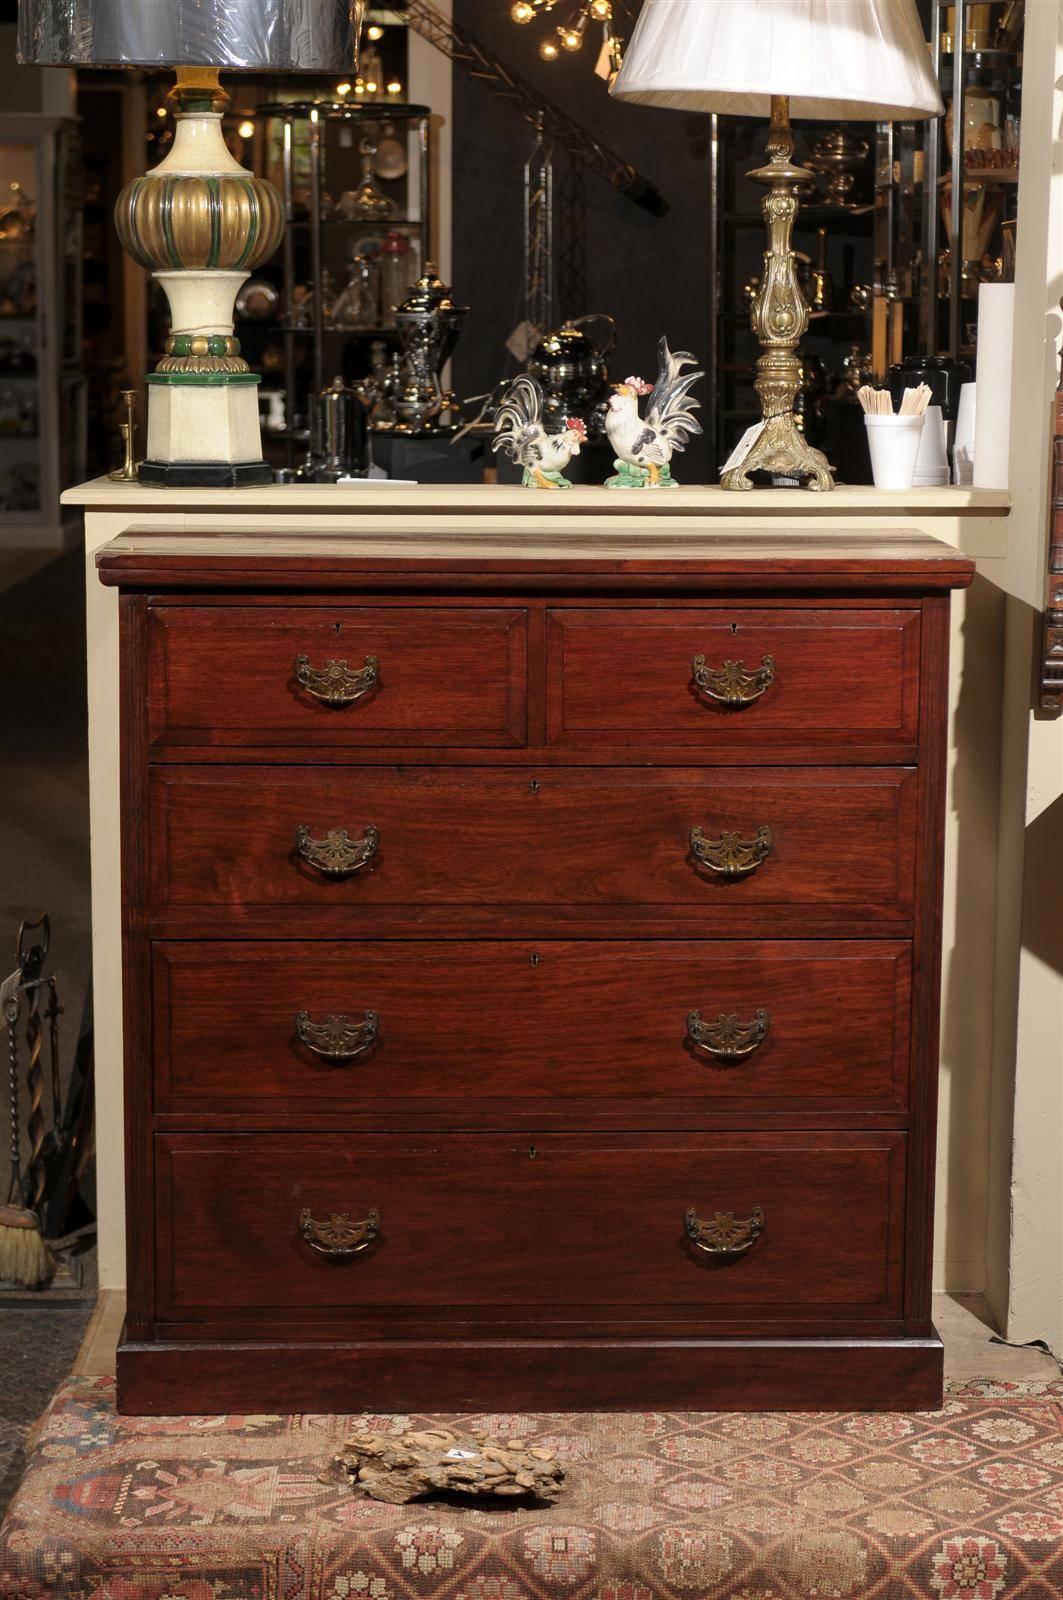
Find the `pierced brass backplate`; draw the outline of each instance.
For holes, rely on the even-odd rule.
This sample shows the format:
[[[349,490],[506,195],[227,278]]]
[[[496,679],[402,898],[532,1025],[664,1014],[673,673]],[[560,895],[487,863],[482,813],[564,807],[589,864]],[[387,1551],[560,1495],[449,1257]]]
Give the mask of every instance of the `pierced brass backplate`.
[[[308,1012],[300,1010],[295,1019],[296,1033],[299,1041],[315,1054],[330,1061],[350,1061],[368,1053],[377,1041],[379,1034],[379,1019],[376,1011],[365,1011],[362,1021],[353,1023],[344,1015],[327,1014],[321,1023],[312,1022]]]
[[[708,1221],[699,1218],[695,1209],[691,1208],[685,1213],[685,1233],[697,1249],[711,1255],[721,1257],[734,1257],[745,1253],[754,1245],[765,1229],[765,1215],[761,1206],[754,1206],[750,1218],[736,1219],[734,1212],[718,1212]]]
[[[365,1251],[380,1234],[380,1214],[372,1208],[363,1220],[353,1223],[348,1213],[331,1213],[327,1221],[317,1222],[308,1208],[300,1212],[298,1223],[299,1233],[314,1250],[332,1260],[345,1260]]]
[[[698,654],[692,660],[692,678],[698,690],[714,701],[731,709],[739,709],[752,703],[762,696],[774,681],[776,666],[773,655],[764,655],[760,667],[748,672],[743,661],[725,660],[720,668],[707,667],[705,655]]]
[[[717,1058],[725,1060],[737,1060],[750,1055],[763,1043],[769,1033],[770,1017],[766,1010],[758,1008],[751,1022],[741,1022],[736,1014],[720,1014],[711,1022],[703,1022],[699,1011],[691,1011],[687,1018],[687,1031],[690,1041],[698,1048]]]
[[[326,705],[340,710],[363,698],[379,685],[380,678],[380,663],[376,656],[368,655],[361,669],[350,669],[347,659],[328,659],[324,668],[313,668],[306,653],[295,657],[293,670],[296,681],[309,694]]]
[[[690,847],[696,860],[715,874],[725,878],[736,878],[748,875],[755,871],[771,852],[774,840],[771,827],[761,825],[752,839],[744,840],[737,831],[726,831],[717,838],[709,839],[700,827],[693,828],[689,836]]]
[[[343,877],[369,866],[377,855],[380,835],[374,826],[367,827],[362,838],[352,840],[346,829],[329,829],[323,839],[313,839],[308,827],[301,825],[296,829],[296,851],[301,860],[328,877]]]

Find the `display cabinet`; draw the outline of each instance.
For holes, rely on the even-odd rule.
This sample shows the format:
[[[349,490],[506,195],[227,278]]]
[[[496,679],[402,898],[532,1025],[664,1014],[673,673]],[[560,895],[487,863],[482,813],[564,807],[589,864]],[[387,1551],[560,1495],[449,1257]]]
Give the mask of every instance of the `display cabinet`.
[[[10,546],[60,545],[64,539],[59,494],[85,472],[85,383],[81,363],[82,206],[76,123],[69,120],[36,114],[0,115],[0,543]]]
[[[951,6],[932,0],[930,41],[946,105],[946,119],[927,128],[926,168],[936,176],[937,204],[924,207],[922,250],[926,268],[919,338],[924,351],[969,360],[976,356],[977,297],[980,283],[1014,277],[1025,0],[995,0],[989,4],[960,0]],[[962,193],[962,205],[952,205],[953,194]]]
[[[424,269],[431,226],[430,108],[379,98],[369,101],[280,102],[261,106],[255,114],[265,139],[262,168],[282,193],[288,225],[279,257],[245,287],[237,304],[239,337],[247,360],[262,373],[263,439],[273,464],[293,468],[305,458],[309,439],[309,399],[339,375],[351,382],[390,362],[398,344],[392,310]]]

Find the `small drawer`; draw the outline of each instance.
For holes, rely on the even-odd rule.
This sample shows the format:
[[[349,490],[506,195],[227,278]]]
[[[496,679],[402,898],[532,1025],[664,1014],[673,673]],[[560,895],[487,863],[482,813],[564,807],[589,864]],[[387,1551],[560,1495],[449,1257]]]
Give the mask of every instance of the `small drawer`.
[[[202,747],[281,746],[364,747],[516,747],[526,740],[526,613],[519,608],[357,607],[340,604],[324,606],[153,606],[149,612],[150,735],[154,744]]]
[[[787,741],[806,746],[911,750],[917,740],[920,620],[918,610],[801,609],[677,607],[652,610],[556,609],[549,616],[548,675],[548,739],[555,747],[621,744],[629,750],[687,746],[740,752],[769,749]]]
[[[439,1116],[487,1124],[503,1115],[546,1118],[554,1125],[576,1114],[651,1119],[763,1112],[822,1116],[903,1112],[907,1103],[911,947],[902,941],[541,941],[410,941],[395,943],[161,943],[154,946],[155,1096],[157,1110],[240,1114],[332,1110],[368,1117]]]
[[[159,766],[152,771],[153,897],[160,937],[200,918],[215,927],[346,936],[405,931],[423,936],[442,921],[449,929],[519,932],[522,916],[562,933],[604,918],[621,934],[625,920],[647,919],[667,932],[736,933],[760,917],[769,932],[806,932],[810,919],[853,918],[882,930],[910,919],[914,889],[916,771],[907,768],[679,769],[555,768],[536,774],[510,768],[199,767]]]
[[[634,1135],[364,1134],[170,1134],[156,1136],[158,1313],[166,1321],[196,1321],[232,1311],[281,1313],[299,1320],[318,1310],[348,1319],[402,1313],[461,1332],[465,1324],[516,1313],[526,1322],[564,1315],[573,1320],[684,1323],[843,1310],[850,1317],[883,1317],[900,1312],[905,1134],[846,1132],[837,1134]]]

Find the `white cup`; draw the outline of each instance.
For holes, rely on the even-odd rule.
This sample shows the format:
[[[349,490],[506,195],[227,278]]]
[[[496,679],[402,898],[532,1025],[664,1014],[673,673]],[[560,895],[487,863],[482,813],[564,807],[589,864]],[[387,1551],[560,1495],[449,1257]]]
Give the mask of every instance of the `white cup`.
[[[924,414],[923,432],[920,441],[913,482],[915,487],[943,487],[949,484],[949,466],[946,445],[946,433],[941,406],[928,406]]]
[[[889,490],[903,490],[913,488],[916,463],[923,431],[924,417],[920,415],[879,414],[867,413],[865,418],[874,482],[877,488]]]
[[[961,385],[960,396],[953,445],[953,481],[955,485],[969,486],[973,483],[976,410],[976,384],[971,382]]]

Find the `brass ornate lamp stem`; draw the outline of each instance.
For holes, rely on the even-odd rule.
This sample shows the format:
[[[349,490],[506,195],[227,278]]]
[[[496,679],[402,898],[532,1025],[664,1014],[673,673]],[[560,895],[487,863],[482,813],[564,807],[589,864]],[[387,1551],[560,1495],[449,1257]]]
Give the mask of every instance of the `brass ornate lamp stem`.
[[[764,421],[761,432],[744,458],[721,477],[724,489],[751,490],[751,473],[761,471],[801,478],[811,490],[826,491],[834,486],[827,457],[809,445],[797,425],[793,407],[802,379],[802,362],[797,350],[808,324],[808,310],[797,280],[792,238],[800,185],[810,182],[812,174],[792,162],[793,143],[788,96],[774,95],[771,102],[771,121],[767,144],[769,163],[748,175],[768,189],[762,205],[769,241],[765,255],[760,289],[751,307],[751,326],[757,334],[763,351],[757,363],[756,390],[760,398]]]

